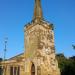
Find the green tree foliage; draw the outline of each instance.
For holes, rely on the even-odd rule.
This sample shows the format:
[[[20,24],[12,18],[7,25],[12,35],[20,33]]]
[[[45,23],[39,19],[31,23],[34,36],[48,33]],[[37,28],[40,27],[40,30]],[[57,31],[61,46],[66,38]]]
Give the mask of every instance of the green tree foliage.
[[[61,73],[61,75],[75,75],[75,56],[68,58],[67,58],[62,54],[57,54],[56,57],[58,61],[59,66]]]
[[[75,45],[72,45],[72,46],[75,51]]]
[[[4,59],[0,58],[0,62]]]

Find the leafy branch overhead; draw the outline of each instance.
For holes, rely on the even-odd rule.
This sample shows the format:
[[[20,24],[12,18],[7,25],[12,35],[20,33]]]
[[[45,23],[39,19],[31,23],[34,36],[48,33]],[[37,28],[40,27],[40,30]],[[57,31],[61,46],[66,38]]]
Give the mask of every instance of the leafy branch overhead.
[[[72,47],[75,51],[75,45],[72,45]]]

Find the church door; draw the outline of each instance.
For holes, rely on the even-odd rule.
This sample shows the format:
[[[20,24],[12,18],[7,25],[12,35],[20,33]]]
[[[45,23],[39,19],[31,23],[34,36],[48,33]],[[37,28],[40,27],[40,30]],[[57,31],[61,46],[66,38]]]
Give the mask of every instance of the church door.
[[[35,75],[35,66],[36,65],[32,64],[31,69],[31,75]]]

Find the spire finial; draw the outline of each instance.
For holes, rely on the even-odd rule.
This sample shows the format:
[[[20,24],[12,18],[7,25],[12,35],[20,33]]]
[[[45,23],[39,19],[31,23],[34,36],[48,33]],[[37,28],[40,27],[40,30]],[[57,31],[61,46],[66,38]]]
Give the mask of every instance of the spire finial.
[[[42,14],[41,1],[42,0],[35,0],[35,1],[34,14],[33,19],[35,19],[39,20],[43,18]]]

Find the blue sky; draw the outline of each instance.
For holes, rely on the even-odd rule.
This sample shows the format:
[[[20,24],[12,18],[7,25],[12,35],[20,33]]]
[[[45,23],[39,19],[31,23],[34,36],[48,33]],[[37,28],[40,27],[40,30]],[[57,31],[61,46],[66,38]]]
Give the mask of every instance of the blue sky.
[[[4,43],[4,38],[7,37],[8,37],[7,51],[6,58],[9,58],[18,54],[24,52],[24,25],[31,21],[33,16],[34,4],[34,0],[0,0],[0,57],[3,57]],[[75,51],[73,50],[71,45],[74,44],[75,44],[75,0],[42,0],[42,3],[43,15],[45,19],[46,20],[54,24],[55,29],[54,31],[55,35],[55,39],[56,53],[64,53],[64,55],[68,57],[71,56],[75,55]]]

